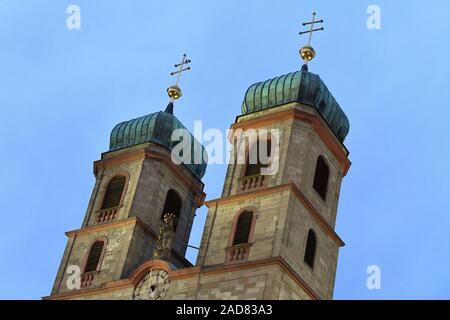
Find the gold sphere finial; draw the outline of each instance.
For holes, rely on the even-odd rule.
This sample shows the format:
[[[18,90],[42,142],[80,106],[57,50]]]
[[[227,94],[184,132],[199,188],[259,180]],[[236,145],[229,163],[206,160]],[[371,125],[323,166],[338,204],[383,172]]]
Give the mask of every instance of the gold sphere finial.
[[[316,53],[312,46],[307,45],[303,47],[299,50],[300,55],[305,62],[306,63],[310,61],[315,58],[316,54]]]
[[[171,85],[173,86],[169,86],[167,89],[168,96],[172,99],[175,100],[179,99],[182,95],[182,92],[179,86],[175,85]]]

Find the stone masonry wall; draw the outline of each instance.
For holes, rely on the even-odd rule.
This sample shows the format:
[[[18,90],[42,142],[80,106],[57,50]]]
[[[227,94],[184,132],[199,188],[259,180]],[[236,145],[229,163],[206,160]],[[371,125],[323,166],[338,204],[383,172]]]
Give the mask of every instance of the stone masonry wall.
[[[283,272],[283,270],[276,265],[270,265],[257,268],[233,271],[208,272],[199,274],[195,273],[186,277],[171,279],[170,285],[165,300],[209,300],[213,299],[218,300],[275,300],[279,299],[306,300],[311,299],[295,282],[292,278]],[[75,298],[76,299],[97,299],[128,300],[133,298],[134,287],[130,286],[129,287],[95,293],[91,295]]]
[[[79,267],[82,273],[88,251],[92,243],[97,239],[107,238],[107,243],[103,260],[101,264],[101,271],[95,275],[91,288],[93,288],[105,282],[120,279],[122,272],[122,267],[126,257],[133,232],[134,226],[130,224],[122,227],[105,229],[88,233],[84,233],[70,238],[64,254],[64,258],[61,264],[55,283],[52,294],[65,293],[72,291],[67,286],[67,280],[70,274],[66,273],[67,266],[74,265]]]

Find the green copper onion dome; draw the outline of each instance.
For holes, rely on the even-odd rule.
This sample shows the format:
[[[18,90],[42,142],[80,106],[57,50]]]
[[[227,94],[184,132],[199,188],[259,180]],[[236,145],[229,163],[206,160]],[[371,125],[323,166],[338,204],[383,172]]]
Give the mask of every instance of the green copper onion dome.
[[[262,82],[254,84],[248,88],[242,106],[242,113],[247,114],[258,111],[283,105],[288,103],[295,102],[301,103],[317,109],[329,126],[339,140],[343,142],[349,131],[349,122],[347,117],[320,77],[316,74],[310,73],[305,64],[300,71],[294,72]]]
[[[136,145],[147,142],[155,143],[167,147],[170,151],[181,141],[172,141],[171,136],[175,129],[183,129],[187,130],[183,125],[173,114],[173,105],[171,101],[165,111],[156,112],[151,114],[117,124],[113,129],[110,136],[110,144],[109,151],[113,151]],[[201,143],[197,141],[191,133],[189,133],[191,142],[191,159],[190,163],[185,163],[192,173],[199,178],[203,177],[205,173],[207,164],[207,158],[205,149]],[[195,152],[199,153],[195,158]],[[205,154],[205,159],[201,156]]]

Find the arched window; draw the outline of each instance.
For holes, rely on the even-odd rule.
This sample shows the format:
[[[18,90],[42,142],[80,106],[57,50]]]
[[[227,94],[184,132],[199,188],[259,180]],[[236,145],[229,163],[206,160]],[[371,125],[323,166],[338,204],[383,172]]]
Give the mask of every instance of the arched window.
[[[244,211],[239,215],[236,226],[233,239],[233,245],[236,245],[248,243],[249,239],[250,231],[252,223],[253,217],[253,212],[249,211]]]
[[[329,168],[327,164],[322,156],[319,156],[317,160],[315,174],[314,178],[313,187],[321,197],[324,201],[326,198],[327,191],[329,176]]]
[[[304,262],[310,266],[312,268],[314,267],[314,263],[316,250],[317,242],[316,236],[313,230],[311,228],[308,233],[306,246],[304,258]]]
[[[262,154],[264,158],[270,158],[271,154],[271,142],[270,138],[265,140],[258,140],[254,143],[251,146],[248,150],[245,174],[245,176],[259,175],[262,168],[268,167],[270,163],[265,163],[267,159],[262,160],[260,156]],[[264,152],[266,154],[264,157]]]
[[[102,255],[105,243],[105,241],[101,240],[96,240],[92,245],[89,251],[84,270],[85,273],[95,271],[99,269],[100,260]]]
[[[122,175],[118,175],[118,176],[113,177],[108,184],[103,200],[101,210],[105,209],[112,208],[119,206],[121,201],[123,191],[125,186],[126,178],[126,177]]]
[[[179,218],[182,205],[182,201],[179,195],[173,190],[169,190],[167,193],[165,202],[163,210],[161,214],[161,220],[163,220],[166,213],[170,213],[174,215],[175,216],[174,223],[174,230],[176,230]]]

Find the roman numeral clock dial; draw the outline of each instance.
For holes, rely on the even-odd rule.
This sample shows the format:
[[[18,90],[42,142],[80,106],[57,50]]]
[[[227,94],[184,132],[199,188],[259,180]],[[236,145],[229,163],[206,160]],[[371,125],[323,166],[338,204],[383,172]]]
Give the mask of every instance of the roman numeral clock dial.
[[[170,285],[170,279],[168,274],[165,270],[159,269],[151,269],[139,282],[135,288],[133,296],[133,299],[138,300],[159,300],[163,299],[166,295]]]

